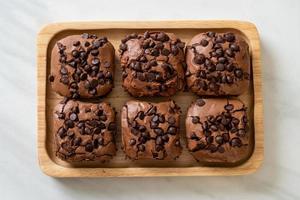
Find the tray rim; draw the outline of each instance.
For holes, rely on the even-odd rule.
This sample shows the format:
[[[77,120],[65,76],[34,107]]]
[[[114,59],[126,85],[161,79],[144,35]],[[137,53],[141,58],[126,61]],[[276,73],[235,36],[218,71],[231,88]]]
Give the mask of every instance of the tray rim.
[[[264,157],[264,140],[263,109],[262,80],[260,50],[260,43],[258,31],[256,27],[253,23],[245,21],[229,20],[174,20],[172,21],[90,21],[62,22],[47,24],[41,29],[37,36],[37,81],[38,85],[37,90],[37,146],[39,166],[42,172],[49,176],[56,177],[146,177],[169,176],[223,176],[244,175],[253,173],[261,167]],[[245,163],[235,167],[207,167],[203,166],[191,167],[161,167],[149,168],[145,167],[105,168],[69,168],[61,166],[52,161],[47,152],[46,147],[46,78],[47,47],[52,38],[58,33],[65,30],[74,30],[113,29],[155,29],[153,28],[170,29],[186,29],[190,28],[213,29],[230,28],[237,29],[243,33],[247,37],[252,48],[252,61],[254,100],[254,139],[255,143],[252,155]]]

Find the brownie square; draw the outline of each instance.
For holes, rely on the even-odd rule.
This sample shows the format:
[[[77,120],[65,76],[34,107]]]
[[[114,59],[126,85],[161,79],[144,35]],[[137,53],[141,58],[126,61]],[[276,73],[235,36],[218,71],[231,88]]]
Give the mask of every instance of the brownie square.
[[[116,153],[116,146],[114,136],[116,131],[115,116],[115,111],[109,104],[104,102],[98,103],[87,103],[71,100],[65,99],[56,106],[54,113],[54,131],[56,156],[63,160],[70,162],[81,161],[99,161],[104,162],[110,160]]]
[[[251,133],[249,130],[247,114],[247,109],[241,101],[228,99],[198,99],[196,102],[192,103],[187,112],[186,125],[187,147],[197,161],[206,164],[237,164],[248,158],[252,152],[253,142]]]
[[[123,150],[128,157],[135,160],[142,159],[175,160],[182,152],[179,135],[179,124],[180,108],[172,101],[157,103],[153,103],[138,101],[128,101],[124,106],[122,110],[121,122],[122,130],[122,138]]]
[[[98,37],[95,35],[86,33],[81,35],[73,35],[65,37],[57,42],[52,50],[51,57],[51,73],[49,77],[49,80],[52,86],[53,90],[63,96],[74,98],[90,98],[107,95],[112,90],[113,86],[114,62],[115,51],[113,46],[107,39],[106,37]]]
[[[186,75],[187,87],[193,92],[199,95],[209,95],[213,96],[232,95],[239,95],[245,92],[249,88],[250,72],[250,58],[249,47],[247,43],[240,34],[228,33],[220,33],[208,32],[199,34],[192,38],[192,39],[187,46],[186,55],[187,68]]]
[[[152,32],[147,31],[143,34],[131,34],[124,38],[120,46],[120,59],[123,72],[123,88],[133,96],[135,97],[148,96],[169,96],[174,95],[177,91],[182,89],[184,84],[184,68],[185,64],[184,51],[185,44],[172,33],[167,33],[158,31]]]

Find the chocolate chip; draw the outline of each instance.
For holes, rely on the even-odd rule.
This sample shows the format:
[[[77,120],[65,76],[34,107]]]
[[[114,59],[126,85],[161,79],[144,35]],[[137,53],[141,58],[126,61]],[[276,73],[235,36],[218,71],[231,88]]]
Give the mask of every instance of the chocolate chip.
[[[168,56],[170,53],[171,52],[167,49],[162,49],[161,53],[163,54],[161,55]]]
[[[234,73],[237,78],[242,78],[243,74],[243,71],[240,69],[236,69],[235,68]]]
[[[179,42],[175,45],[178,45],[176,46],[182,49],[185,47],[185,43],[183,42]]]
[[[234,110],[232,109],[234,108],[233,104],[228,104],[224,106],[224,109],[228,111]]]
[[[119,50],[126,51],[127,49],[127,45],[123,43],[121,43],[119,47],[121,49]]]
[[[73,44],[73,46],[79,46],[80,45],[80,41],[74,41]]]
[[[226,49],[225,53],[226,53],[227,56],[232,57],[234,56],[234,54],[232,50],[230,49]]]
[[[81,143],[82,139],[80,137],[76,137],[78,138],[75,138],[73,143],[74,143],[75,146],[79,146]]]
[[[167,121],[169,121],[167,122],[171,125],[174,125],[176,122],[176,120],[174,116],[169,116]]]
[[[234,42],[235,38],[234,34],[232,33],[227,33],[226,35],[225,33],[225,38],[227,42]]]
[[[155,128],[154,130],[154,134],[155,133],[158,135],[162,135],[164,133],[163,129],[159,128]]]
[[[215,140],[217,144],[223,144],[223,137],[220,135],[219,135],[215,137]]]
[[[196,140],[197,141],[201,139],[193,132],[190,137],[192,140]]]
[[[97,49],[95,49],[91,51],[91,55],[95,56],[99,55],[99,50]]]
[[[80,57],[79,56],[79,51],[75,50],[72,51],[72,56],[76,58]]]
[[[177,127],[169,126],[169,129],[168,127],[167,133],[171,135],[175,135],[177,131],[176,128]]]
[[[162,42],[169,40],[169,38],[165,33],[161,32],[157,35],[157,40],[161,41]]]
[[[218,35],[215,41],[217,43],[223,43],[224,41],[223,37],[220,35]]]
[[[95,65],[99,65],[100,61],[98,58],[94,58],[93,60],[92,58],[92,64]]]
[[[148,115],[152,115],[156,113],[157,111],[157,110],[156,106],[153,106],[149,109],[148,114]]]
[[[132,146],[136,144],[136,140],[132,138],[131,140],[130,138],[129,145],[131,145]]]
[[[163,141],[168,142],[169,140],[169,136],[167,135],[163,135],[162,138]]]
[[[192,116],[192,123],[195,124],[199,123],[200,122],[200,118],[197,116]]]
[[[204,106],[205,105],[205,101],[202,99],[197,99],[196,101],[196,105],[200,107]]]
[[[223,133],[222,135],[224,142],[228,142],[230,138],[229,134],[227,133]]]
[[[197,64],[201,65],[202,64],[205,62],[205,56],[202,54],[196,54],[194,58],[194,62]]]
[[[98,144],[100,145],[104,145],[104,138],[100,137],[98,140]]]
[[[164,115],[160,115],[159,117],[159,121],[160,123],[164,123],[165,122],[165,118]]]
[[[141,144],[139,145],[138,146],[138,150],[142,152],[146,151],[145,150],[145,146]]]
[[[85,150],[88,152],[92,152],[94,147],[93,147],[92,143],[88,143],[87,145],[86,143]]]
[[[98,80],[94,79],[93,78],[90,82],[90,87],[92,88],[96,88],[98,85]]]
[[[174,56],[176,56],[177,55],[179,51],[177,47],[178,46],[172,45],[171,47],[171,51]]]
[[[208,148],[211,152],[212,153],[216,152],[218,149],[216,145],[212,144],[210,144]]]
[[[226,78],[227,83],[231,84],[232,82],[233,84],[233,78],[229,75],[227,75]]]
[[[223,56],[223,51],[220,47],[220,49],[218,49],[215,51],[217,56],[219,57]]]
[[[68,70],[64,67],[62,66],[60,70],[60,73],[63,75],[67,75],[68,74]]]
[[[244,129],[240,129],[239,131],[238,129],[238,135],[242,137],[245,136],[246,133]]]
[[[74,122],[71,120],[66,120],[65,123],[66,127],[69,128],[73,128],[74,126]]]
[[[207,36],[210,37],[214,37],[215,35],[215,33],[213,32],[207,32]]]
[[[200,43],[203,47],[206,47],[207,46],[209,42],[205,39],[202,39]]]
[[[209,144],[213,142],[214,137],[213,136],[209,136],[207,137],[206,138],[206,142]]]
[[[71,113],[70,116],[70,120],[75,121],[77,120],[77,114],[75,113]]]
[[[218,131],[218,129],[216,125],[211,125],[210,127],[211,131]]]
[[[234,138],[230,141],[230,145],[233,147],[241,147],[242,145],[242,141],[238,138]]]
[[[231,49],[236,52],[240,50],[238,45],[234,44],[231,44],[230,46],[230,50]]]
[[[224,71],[225,68],[223,64],[219,63],[216,65],[216,70],[219,71]]]
[[[225,151],[224,147],[220,146],[218,148],[218,152],[220,153],[224,153]]]
[[[175,145],[176,146],[178,147],[181,146],[180,141],[178,140],[176,140]]]
[[[66,129],[62,127],[60,127],[58,131],[59,132],[57,132],[60,137],[60,138],[64,138],[66,135]]]

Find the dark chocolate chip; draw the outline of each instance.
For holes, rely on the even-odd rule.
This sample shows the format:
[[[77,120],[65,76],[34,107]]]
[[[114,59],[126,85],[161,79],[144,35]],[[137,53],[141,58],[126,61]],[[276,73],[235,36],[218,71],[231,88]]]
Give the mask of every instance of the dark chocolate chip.
[[[227,56],[232,57],[234,56],[234,54],[232,50],[230,49],[226,49],[225,53],[226,53]]]
[[[68,73],[68,72],[67,68],[66,68],[62,66],[60,70],[60,73],[63,75],[67,75]]]
[[[240,69],[236,69],[235,68],[234,73],[237,78],[242,78],[243,74],[243,71]]]
[[[78,137],[74,139],[74,144],[75,146],[79,146],[81,143],[82,139],[79,137]]]
[[[223,133],[222,135],[224,142],[228,142],[230,138],[229,134],[227,133]]]
[[[213,136],[209,136],[207,137],[206,138],[206,142],[209,144],[213,142],[214,137]]]
[[[232,33],[227,33],[226,35],[225,33],[225,38],[227,42],[234,42],[235,38],[235,35]]]
[[[240,50],[239,46],[235,44],[231,44],[230,47],[232,50],[236,52]]]
[[[197,116],[192,116],[192,123],[195,124],[199,123],[200,122],[200,118]]]
[[[205,105],[205,101],[202,99],[197,99],[196,101],[196,105],[200,107],[204,106]]]
[[[197,54],[196,56],[195,54],[194,61],[195,63],[200,65],[204,63],[205,61],[205,56],[202,54]]]
[[[132,138],[131,140],[130,138],[129,145],[131,145],[132,146],[136,144],[136,140]]]
[[[146,151],[145,150],[145,146],[141,144],[139,145],[138,146],[138,150],[142,152]]]
[[[224,153],[225,151],[224,147],[220,146],[218,148],[218,152],[220,153]]]
[[[207,32],[207,36],[210,37],[214,37],[215,35],[215,33],[213,32]]]
[[[155,128],[154,131],[157,135],[162,135],[164,133],[163,129],[159,128]]]
[[[127,49],[127,45],[123,43],[121,43],[119,47],[121,49],[119,50],[126,51]]]
[[[167,121],[169,121],[167,122],[171,125],[174,125],[176,122],[176,120],[174,116],[169,116]]]
[[[60,137],[60,138],[64,138],[66,135],[66,129],[62,127],[60,127],[58,131],[59,132],[57,132]]]
[[[193,132],[190,137],[192,140],[196,140],[197,141],[201,139]]]
[[[177,55],[179,51],[177,47],[178,46],[172,45],[171,47],[171,51],[174,56],[176,56]]]
[[[71,120],[66,120],[65,123],[66,127],[69,128],[73,128],[74,126],[74,122]]]
[[[238,129],[238,135],[242,137],[245,136],[246,133],[244,129],[240,129],[239,131]]]
[[[171,135],[175,135],[177,131],[176,127],[170,126],[167,131],[167,133]]]
[[[79,56],[79,51],[77,50],[73,50],[72,52],[72,56],[76,58],[80,57]]]
[[[92,58],[92,64],[95,65],[99,65],[100,61],[98,58],[94,58],[93,60]]]
[[[161,55],[168,56],[170,53],[171,52],[167,49],[162,49],[161,53],[163,54]]]
[[[85,150],[88,152],[92,152],[94,147],[93,148],[93,144],[92,143],[88,143],[87,145],[86,143]]]
[[[234,109],[234,108],[233,104],[226,104],[224,107],[225,110],[230,111]]]
[[[76,121],[77,119],[77,114],[76,113],[72,113],[70,114],[70,118],[72,121]]]
[[[231,146],[234,147],[241,147],[242,145],[242,141],[238,138],[233,138],[230,142]]]
[[[223,144],[223,137],[220,135],[219,135],[215,137],[215,140],[217,144]]]
[[[54,78],[55,79],[53,75],[49,75],[48,79],[50,82],[54,82]]]
[[[224,64],[220,63],[219,62],[216,66],[216,70],[219,71],[224,71],[225,67]]]
[[[205,39],[202,39],[200,43],[202,46],[206,47],[207,46],[209,42]]]

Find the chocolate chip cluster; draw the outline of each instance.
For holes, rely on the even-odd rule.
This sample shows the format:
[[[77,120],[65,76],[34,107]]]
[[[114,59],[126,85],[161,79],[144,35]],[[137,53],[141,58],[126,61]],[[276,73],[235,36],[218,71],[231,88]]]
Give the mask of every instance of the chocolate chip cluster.
[[[56,145],[56,155],[62,159],[68,161],[96,160],[105,161],[109,160],[114,154],[115,156],[116,148],[114,138],[116,129],[115,118],[115,111],[106,103],[95,104],[78,102],[66,98],[56,107],[55,114],[55,127],[57,131],[55,135]]]
[[[195,36],[187,47],[187,57],[188,69],[186,73],[188,87],[194,92],[200,95],[236,95],[241,93],[247,88],[245,82],[249,81],[250,60],[249,58],[248,45],[244,40],[232,33],[222,33],[209,32]]]
[[[136,34],[131,34],[124,38],[121,42],[119,49],[121,60],[123,82],[123,86],[132,96],[172,96],[179,88],[179,90],[183,87],[184,75],[183,67],[184,63],[184,50],[185,44],[182,42],[172,34],[161,32],[152,32],[146,31],[145,33],[140,35]]]
[[[52,63],[51,74],[48,79],[52,83],[52,87],[60,94],[73,98],[86,98],[105,95],[112,89],[113,83],[114,53],[114,48],[108,41],[106,37],[101,37],[99,38],[95,35],[86,33],[79,36],[70,36],[59,41],[57,43],[52,53]]]
[[[124,106],[122,114],[122,125],[123,131],[122,133],[124,150],[128,157],[132,159],[142,159],[146,158],[163,159],[176,159],[180,154],[182,149],[180,144],[179,135],[179,118],[180,108],[173,102],[166,102],[155,104],[145,102],[131,101]],[[129,113],[129,110],[137,109],[135,113]],[[138,108],[143,108],[144,106],[145,110]]]
[[[189,109],[186,121],[187,131],[187,137],[189,150],[193,153],[200,151],[208,153],[208,152],[213,153],[217,152],[222,154],[226,152],[229,153],[234,148],[238,148],[247,147],[249,142],[249,136],[247,114],[247,109],[239,100],[213,99],[198,99]],[[214,106],[214,111],[210,110]]]

